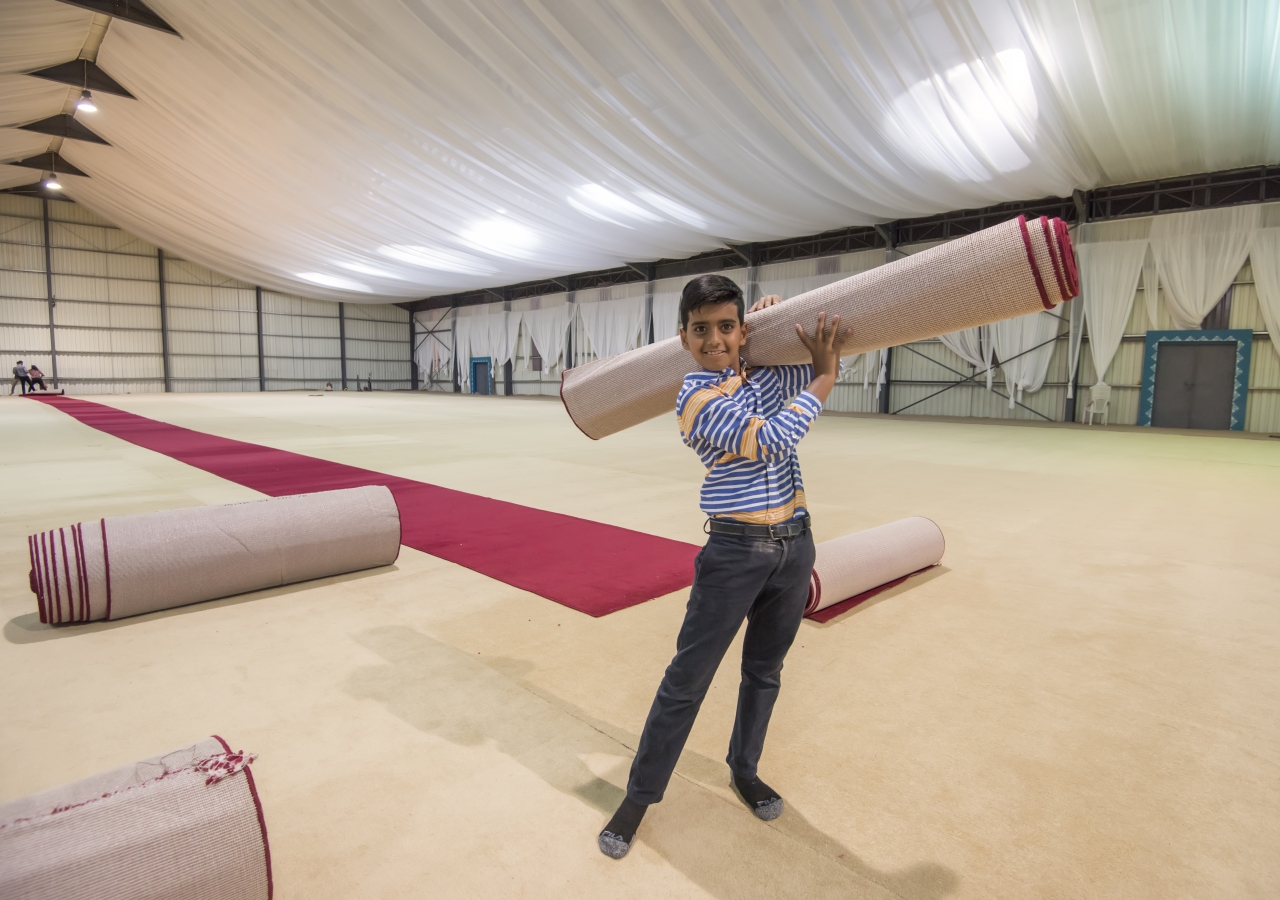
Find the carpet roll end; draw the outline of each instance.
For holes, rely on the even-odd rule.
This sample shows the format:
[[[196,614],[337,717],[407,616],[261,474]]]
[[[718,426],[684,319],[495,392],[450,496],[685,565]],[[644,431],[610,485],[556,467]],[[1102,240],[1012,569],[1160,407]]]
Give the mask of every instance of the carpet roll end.
[[[264,499],[235,504],[189,508],[102,519],[43,532],[28,538],[32,567],[29,579],[43,623],[56,625],[114,619],[392,564],[399,555],[401,532],[399,510],[392,492],[384,484]]]
[[[0,896],[45,900],[81,900],[134,897],[217,897],[221,900],[264,900],[272,895],[271,863],[265,820],[250,768],[254,754],[234,750],[215,735],[181,749],[0,805]]]
[[[818,544],[805,615],[812,615],[938,564],[945,552],[945,540],[940,527],[929,518],[917,516],[896,521]]]

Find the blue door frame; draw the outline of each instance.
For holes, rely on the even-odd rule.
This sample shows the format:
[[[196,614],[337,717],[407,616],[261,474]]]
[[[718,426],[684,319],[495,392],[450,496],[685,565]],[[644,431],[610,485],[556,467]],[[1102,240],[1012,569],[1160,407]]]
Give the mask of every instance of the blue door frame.
[[[1231,411],[1230,430],[1244,430],[1248,390],[1252,337],[1252,331],[1248,329],[1230,330],[1151,330],[1146,333],[1146,344],[1144,352],[1137,424],[1143,426],[1151,426],[1154,404],[1154,390],[1159,344],[1164,343],[1205,342],[1235,342],[1237,347],[1235,376]]]
[[[481,364],[487,365],[488,373],[485,395],[493,395],[493,370],[492,359],[489,357],[474,357],[470,359],[471,375],[470,381],[472,394],[480,393],[477,389],[478,369]]]

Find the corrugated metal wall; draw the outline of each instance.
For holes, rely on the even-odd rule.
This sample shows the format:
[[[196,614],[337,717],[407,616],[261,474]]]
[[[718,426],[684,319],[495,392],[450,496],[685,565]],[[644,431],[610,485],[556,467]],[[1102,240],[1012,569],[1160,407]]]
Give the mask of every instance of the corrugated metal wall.
[[[45,221],[41,199],[0,194],[0,359],[38,364],[52,388],[55,365],[59,383],[73,394],[165,391],[165,336],[167,340],[170,391],[237,391],[319,389],[329,382],[341,389],[342,349],[339,304],[262,290],[262,368],[259,372],[258,293],[254,286],[159,252],[156,247],[116,227],[74,202],[48,201],[48,270],[45,261]],[[410,389],[409,312],[394,306],[345,304],[347,369],[350,388],[371,383],[374,389]],[[49,283],[46,272],[52,273],[53,344],[51,349]]]

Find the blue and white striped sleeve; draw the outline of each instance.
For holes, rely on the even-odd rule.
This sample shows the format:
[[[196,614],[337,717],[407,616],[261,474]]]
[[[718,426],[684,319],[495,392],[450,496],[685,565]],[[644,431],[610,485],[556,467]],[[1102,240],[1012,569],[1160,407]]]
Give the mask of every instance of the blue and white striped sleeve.
[[[771,461],[784,458],[807,433],[813,421],[821,413],[822,403],[816,396],[806,390],[799,393],[789,405],[766,417],[754,416],[732,397],[712,386],[683,392],[677,410],[682,436],[687,444],[701,441],[729,453],[752,460]]]
[[[813,366],[809,364],[798,365],[776,366],[772,368],[779,381],[783,400],[786,402],[800,394],[813,380]]]

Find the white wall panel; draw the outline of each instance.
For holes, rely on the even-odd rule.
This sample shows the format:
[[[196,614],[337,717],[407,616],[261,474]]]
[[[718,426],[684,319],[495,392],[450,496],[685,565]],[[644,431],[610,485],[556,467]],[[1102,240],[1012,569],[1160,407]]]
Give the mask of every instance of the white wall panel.
[[[4,215],[0,216],[0,242],[32,246],[39,246],[41,255],[40,267],[43,268],[43,225],[37,203],[36,218]]]
[[[43,273],[44,267],[43,247],[17,243],[7,243],[0,236],[0,272],[5,270]]]
[[[41,326],[47,329],[48,323],[48,304],[46,300],[21,299],[0,297],[0,324],[7,325],[26,325]]]
[[[117,353],[138,354],[154,354],[159,358],[162,352],[161,333],[157,330],[141,330],[78,328],[69,327],[56,329],[57,346],[60,365],[64,354],[113,354]]]
[[[163,370],[160,355],[85,355],[70,353],[65,356],[60,352],[58,360],[61,378],[76,382],[83,380],[109,381],[113,379],[126,380],[154,379],[161,382],[162,390]]]
[[[160,327],[160,316],[158,304],[154,306],[135,304],[121,304],[105,302],[76,301],[63,299],[56,303],[54,310],[54,320],[57,327],[72,327],[109,329],[113,328],[154,329],[158,332]]]
[[[47,289],[46,276],[42,271],[38,273],[22,271],[0,271],[0,297],[39,299],[43,301],[47,300]]]
[[[43,359],[47,359],[49,351],[49,331],[47,326],[26,326],[0,325],[0,367],[0,374],[9,371],[18,358],[31,362],[26,357],[34,353],[40,353]],[[15,357],[12,362],[4,362],[11,356]],[[0,312],[4,308],[0,304]],[[0,376],[0,384],[4,380]]]
[[[113,224],[88,208],[70,201],[62,201],[54,200],[49,202],[49,214],[52,221],[64,223],[75,223],[93,226],[99,226],[113,230],[119,231]],[[40,201],[35,200],[35,215],[40,215]]]

